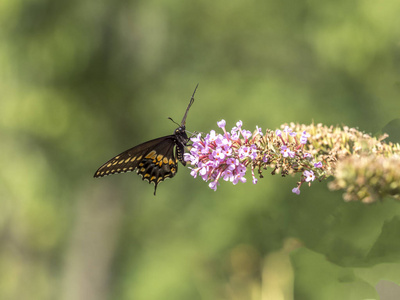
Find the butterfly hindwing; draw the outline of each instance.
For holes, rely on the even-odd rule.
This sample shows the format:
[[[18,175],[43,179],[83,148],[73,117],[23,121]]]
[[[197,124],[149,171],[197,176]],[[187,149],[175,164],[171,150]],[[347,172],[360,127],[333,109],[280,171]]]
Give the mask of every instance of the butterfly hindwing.
[[[174,155],[174,151],[175,141],[172,136],[153,147],[151,149],[148,153],[143,156],[138,164],[137,173],[142,176],[142,179],[154,183],[156,188],[158,183],[168,178],[172,178],[177,172],[178,162]]]

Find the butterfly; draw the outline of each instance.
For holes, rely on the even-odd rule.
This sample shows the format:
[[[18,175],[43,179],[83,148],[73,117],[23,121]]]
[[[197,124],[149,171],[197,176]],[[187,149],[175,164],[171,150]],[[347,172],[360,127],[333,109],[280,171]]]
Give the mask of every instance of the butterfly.
[[[106,162],[95,172],[94,177],[102,177],[107,175],[127,172],[136,170],[137,173],[145,180],[155,185],[154,194],[155,196],[158,184],[168,178],[172,178],[176,175],[178,168],[178,159],[185,167],[184,150],[189,140],[185,127],[187,114],[194,101],[194,96],[198,86],[197,84],[182,120],[180,126],[175,130],[173,134],[154,139],[138,145],[125,151]],[[174,154],[175,147],[175,156]]]

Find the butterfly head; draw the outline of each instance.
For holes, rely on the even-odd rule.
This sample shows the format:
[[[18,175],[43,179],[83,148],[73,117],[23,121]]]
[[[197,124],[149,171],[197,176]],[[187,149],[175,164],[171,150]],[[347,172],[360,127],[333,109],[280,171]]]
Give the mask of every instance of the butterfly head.
[[[186,144],[188,141],[188,137],[186,133],[185,126],[180,126],[175,130],[174,134],[177,140],[180,144],[186,145]]]
[[[175,134],[181,134],[185,132],[186,132],[185,127],[186,126],[182,126],[178,127],[175,131]]]

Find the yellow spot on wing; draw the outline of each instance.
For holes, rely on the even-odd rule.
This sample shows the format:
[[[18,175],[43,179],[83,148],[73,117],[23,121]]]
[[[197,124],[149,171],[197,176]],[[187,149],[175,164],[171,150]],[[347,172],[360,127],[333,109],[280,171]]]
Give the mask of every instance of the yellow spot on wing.
[[[125,162],[125,163],[129,162],[129,161],[131,158],[130,157],[126,159]]]
[[[163,163],[166,164],[168,163],[168,158],[166,157],[163,158]]]
[[[153,150],[145,156],[145,158],[152,159],[152,160],[155,159],[156,155],[156,152],[157,151]]]
[[[157,156],[157,160],[160,161],[161,161],[163,157],[164,156],[160,154]]]

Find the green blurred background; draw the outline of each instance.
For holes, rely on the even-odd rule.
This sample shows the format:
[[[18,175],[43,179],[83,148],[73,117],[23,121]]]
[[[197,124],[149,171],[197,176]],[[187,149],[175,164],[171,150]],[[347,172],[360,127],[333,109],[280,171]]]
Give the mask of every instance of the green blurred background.
[[[240,119],[249,131],[257,126],[274,129],[286,122],[345,124],[373,134],[400,115],[400,2],[396,0],[383,1],[270,1],[252,0],[248,1],[72,0],[1,0],[0,5],[0,242],[0,299],[75,299],[80,300],[127,299],[379,299],[374,286],[382,279],[400,283],[400,205],[390,199],[371,205],[343,202],[340,192],[329,192],[324,181],[303,188],[300,197],[290,193],[298,179],[270,176],[267,171],[257,185],[222,183],[215,193],[200,178],[194,179],[181,164],[176,177],[159,185],[157,195],[153,197],[153,188],[133,173],[93,179],[94,170],[114,155],[141,142],[172,133],[176,126],[167,117],[180,121],[196,84],[200,86],[187,120],[187,130],[206,132],[217,127],[215,123],[224,117],[229,129]]]

